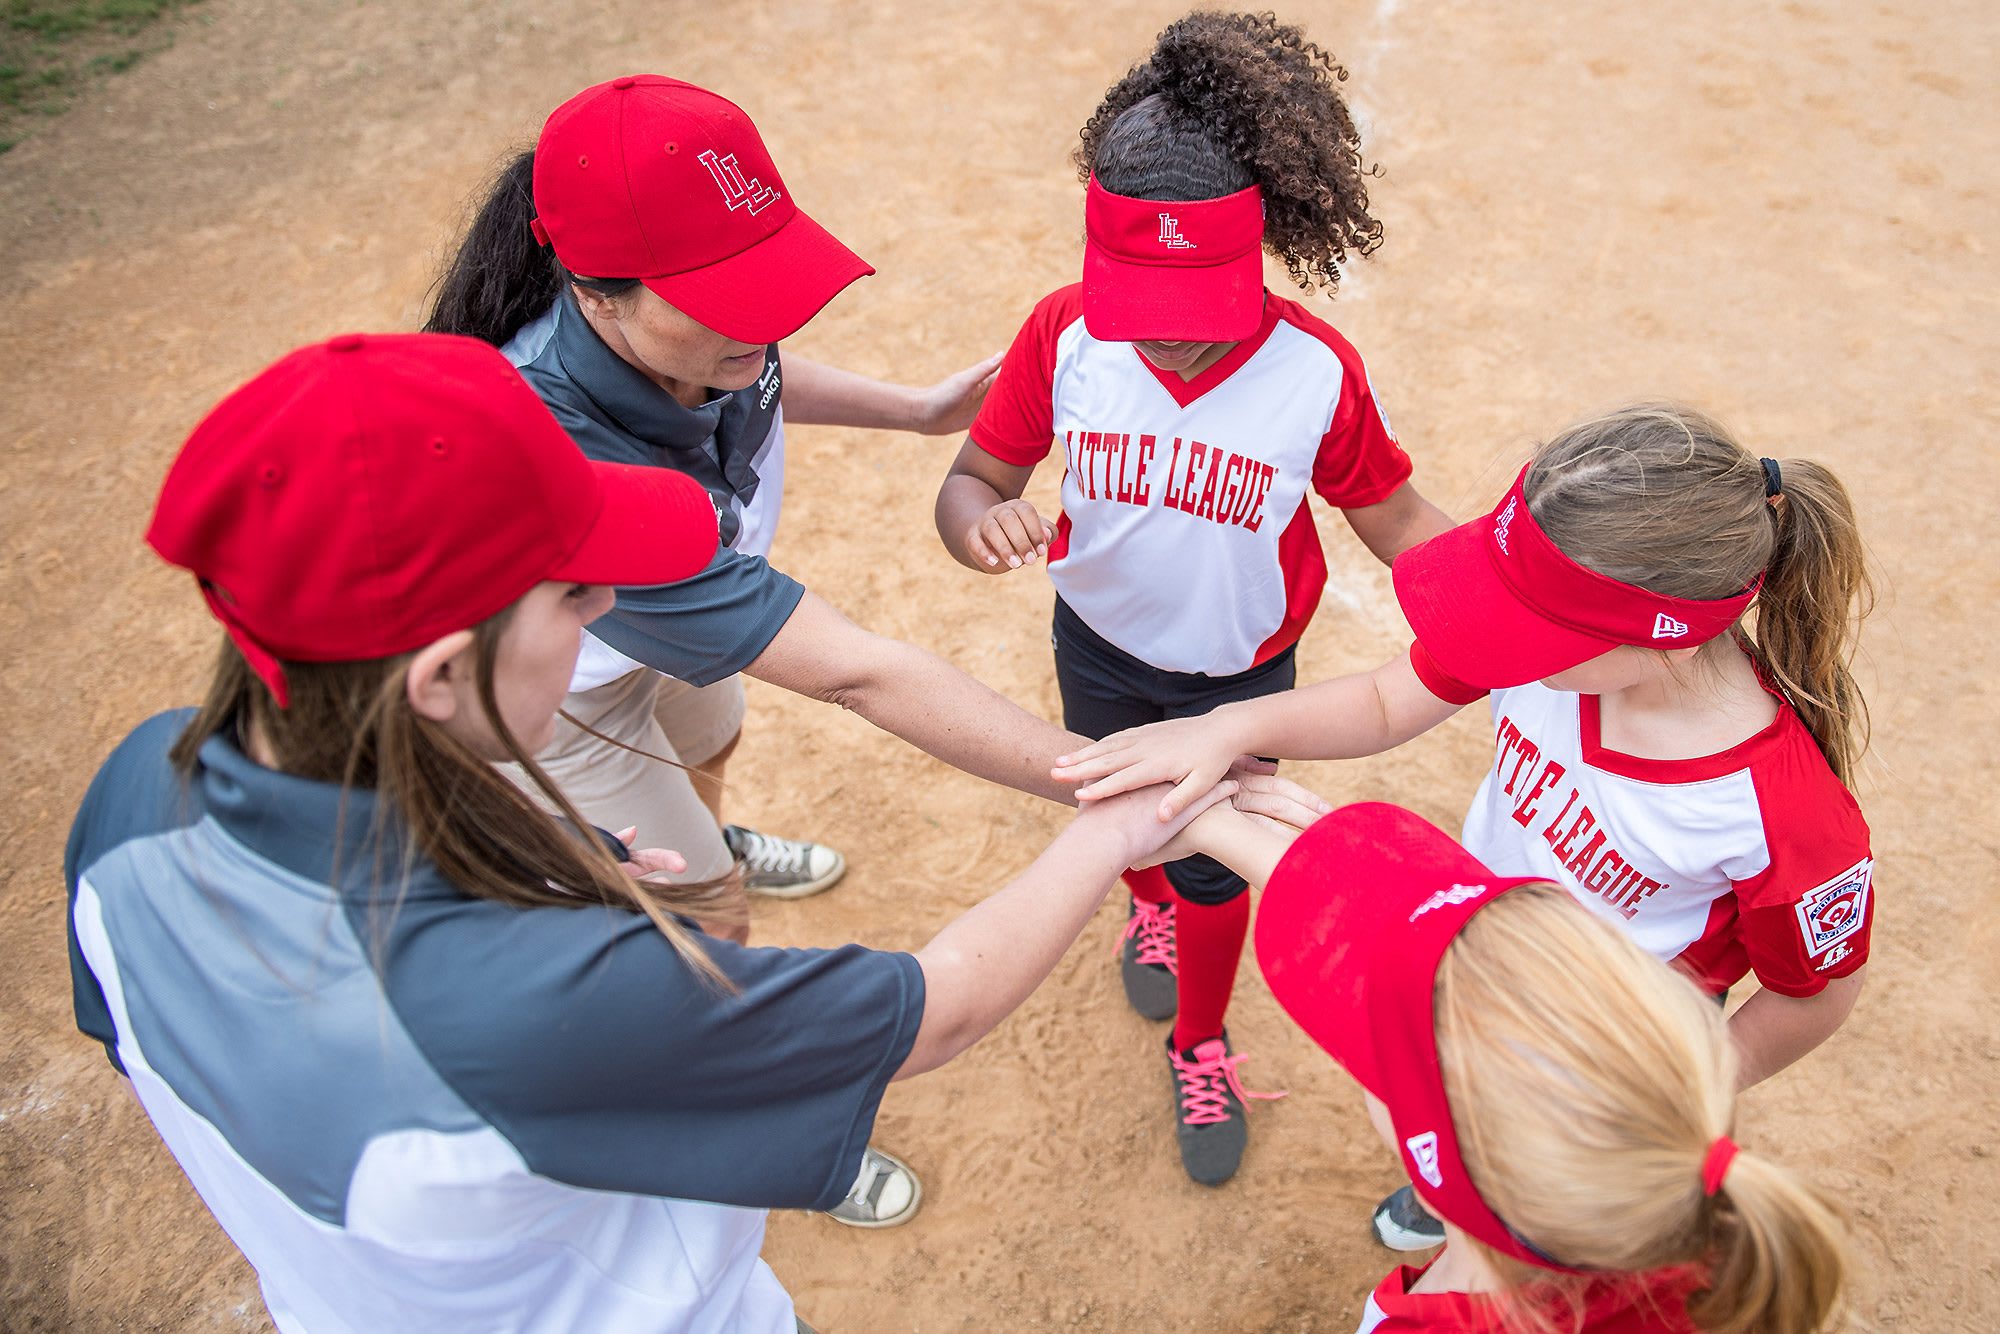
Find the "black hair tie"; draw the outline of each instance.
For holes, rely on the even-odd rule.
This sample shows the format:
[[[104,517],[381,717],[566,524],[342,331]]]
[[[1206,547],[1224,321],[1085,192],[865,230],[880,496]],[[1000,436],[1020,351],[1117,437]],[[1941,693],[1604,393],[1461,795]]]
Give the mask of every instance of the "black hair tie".
[[[1764,479],[1765,494],[1768,499],[1778,498],[1782,493],[1782,476],[1779,462],[1771,458],[1760,458]]]

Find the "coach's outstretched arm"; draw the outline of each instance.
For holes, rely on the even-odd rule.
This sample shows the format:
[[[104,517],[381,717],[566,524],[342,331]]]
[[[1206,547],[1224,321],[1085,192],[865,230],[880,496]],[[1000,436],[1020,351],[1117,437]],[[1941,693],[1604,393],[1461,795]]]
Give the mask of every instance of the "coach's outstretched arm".
[[[1036,860],[1004,887],[953,920],[915,954],[926,980],[923,1016],[913,1047],[894,1078],[905,1078],[937,1068],[973,1045],[1023,1002],[1046,977],[1081,932],[1123,870],[1156,850],[1195,815],[1233,794],[1236,785],[1225,782],[1197,798],[1182,817],[1166,825],[1153,816],[1160,793],[1144,791],[1093,804],[1083,809]]]
[[[935,757],[973,775],[1074,805],[1072,786],[1051,777],[1055,757],[1085,740],[1041,719],[924,649],[859,628],[829,603],[808,591],[763,652],[744,669],[749,675],[798,693],[840,705]]]

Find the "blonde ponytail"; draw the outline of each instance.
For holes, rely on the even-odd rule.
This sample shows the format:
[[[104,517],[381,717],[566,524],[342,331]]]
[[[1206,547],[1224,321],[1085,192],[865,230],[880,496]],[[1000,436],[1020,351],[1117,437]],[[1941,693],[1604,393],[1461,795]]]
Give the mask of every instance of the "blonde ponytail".
[[[1757,1334],[1820,1329],[1835,1305],[1843,1270],[1838,1220],[1821,1198],[1780,1165],[1746,1152],[1738,1152],[1716,1197],[1707,1203],[1714,1243],[1709,1287],[1688,1308],[1701,1329],[1719,1334]]]
[[[1701,1175],[1709,1148],[1734,1122],[1736,1058],[1719,1009],[1691,984],[1551,884],[1512,891],[1476,915],[1452,945],[1438,971],[1435,996],[1438,1048],[1453,1119],[1468,1170],[1487,1204],[1525,1239],[1558,1262],[1594,1272],[1564,1279],[1484,1251],[1493,1268],[1514,1285],[1502,1308],[1510,1327],[1539,1334],[1576,1326],[1587,1303],[1622,1283],[1643,1288],[1632,1276],[1688,1265],[1689,1311],[1702,1327],[1731,1334],[1804,1334],[1826,1325],[1844,1271],[1834,1214],[1811,1190],[1774,1162],[1739,1152],[1716,1196],[1707,1195]]]

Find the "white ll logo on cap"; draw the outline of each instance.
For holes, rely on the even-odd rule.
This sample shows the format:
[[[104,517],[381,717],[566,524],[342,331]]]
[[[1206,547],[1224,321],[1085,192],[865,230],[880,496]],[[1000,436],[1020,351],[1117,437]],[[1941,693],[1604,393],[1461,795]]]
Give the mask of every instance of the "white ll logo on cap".
[[[1675,638],[1685,636],[1689,631],[1688,625],[1664,613],[1657,613],[1651,636],[1656,639]]]
[[[1160,233],[1158,239],[1163,246],[1174,249],[1189,249],[1196,248],[1194,243],[1181,236],[1178,230],[1178,220],[1168,213],[1162,211],[1158,216],[1160,223]]]
[[[1419,1173],[1425,1181],[1435,1188],[1442,1188],[1442,1177],[1439,1164],[1438,1137],[1435,1132],[1426,1132],[1409,1138],[1405,1142]]]
[[[734,152],[719,157],[713,149],[700,153],[699,158],[721,191],[727,207],[732,212],[747,206],[752,217],[781,196],[776,189],[762,185],[756,177],[744,178]]]

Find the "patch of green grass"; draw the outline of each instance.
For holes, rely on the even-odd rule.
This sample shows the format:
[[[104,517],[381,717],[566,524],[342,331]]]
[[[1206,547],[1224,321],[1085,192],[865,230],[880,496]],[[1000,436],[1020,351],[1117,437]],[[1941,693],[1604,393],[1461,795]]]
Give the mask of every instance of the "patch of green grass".
[[[92,81],[123,72],[172,41],[172,32],[156,28],[158,21],[200,0],[0,0],[0,154],[17,144],[28,118],[59,115]]]

